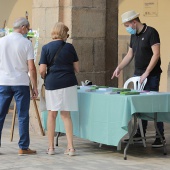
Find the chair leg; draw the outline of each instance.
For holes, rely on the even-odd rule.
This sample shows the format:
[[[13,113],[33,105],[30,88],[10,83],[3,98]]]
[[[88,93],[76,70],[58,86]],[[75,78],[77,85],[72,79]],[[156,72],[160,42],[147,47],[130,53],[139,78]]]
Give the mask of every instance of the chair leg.
[[[117,147],[117,151],[120,151],[121,149],[121,140],[120,140]]]
[[[12,120],[11,133],[10,141],[12,142],[13,140],[14,128],[15,124],[16,112],[16,103],[14,103],[13,117]]]
[[[140,128],[141,137],[144,137],[144,135],[142,123],[141,119],[138,119],[139,128]],[[146,143],[144,138],[142,140],[144,148],[145,146],[146,148]]]
[[[127,156],[125,155],[127,155],[127,151],[131,142],[132,140],[133,142],[133,137],[137,129],[137,117],[135,113],[133,117],[134,119],[134,124],[132,132],[130,135],[130,137],[128,142],[124,150],[124,160],[127,160]]]
[[[59,132],[58,131],[56,138],[56,146],[58,146],[58,139],[61,133]]]
[[[132,132],[132,119],[131,119],[128,124],[128,131],[129,137],[130,139],[130,135]],[[132,144],[134,142],[132,141],[129,143]]]

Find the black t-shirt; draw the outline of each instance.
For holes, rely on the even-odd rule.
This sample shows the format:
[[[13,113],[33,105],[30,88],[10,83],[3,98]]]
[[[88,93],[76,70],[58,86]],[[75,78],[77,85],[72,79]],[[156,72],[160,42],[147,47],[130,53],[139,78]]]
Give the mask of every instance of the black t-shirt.
[[[50,68],[50,72],[47,75],[45,79],[45,86],[46,90],[54,90],[68,87],[73,86],[78,84],[75,74],[74,70],[73,63],[78,61],[78,58],[75,50],[72,44],[68,43],[66,43],[63,47],[55,61],[55,65],[54,63]],[[47,44],[42,47],[41,56],[39,64],[47,64],[47,66],[49,66],[58,49],[59,49],[63,42],[62,40],[56,40],[58,41],[53,41]]]
[[[148,66],[153,55],[152,49],[151,47],[155,44],[160,44],[160,39],[157,30],[144,24],[144,27],[140,33],[135,35],[131,35],[130,46],[133,50],[134,57],[135,61],[135,70],[134,74],[138,76],[140,76],[144,73]],[[161,63],[160,57],[158,61],[158,62],[150,73],[151,76],[157,75],[161,73],[162,71],[160,67]]]

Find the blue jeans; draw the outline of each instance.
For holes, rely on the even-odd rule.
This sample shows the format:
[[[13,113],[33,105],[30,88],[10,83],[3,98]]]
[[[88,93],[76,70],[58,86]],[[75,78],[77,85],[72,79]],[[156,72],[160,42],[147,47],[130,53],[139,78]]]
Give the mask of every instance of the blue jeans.
[[[29,86],[4,86],[0,85],[0,137],[1,135],[6,115],[8,112],[9,107],[12,99],[14,97],[16,104],[18,117],[19,131],[20,138],[18,143],[19,147],[19,148],[24,150],[29,148],[30,141],[29,134],[29,116],[30,98],[30,93]]]
[[[147,78],[147,82],[144,88],[144,90],[153,91],[159,91],[159,85],[160,79],[160,75],[155,75],[157,76],[148,76]],[[164,126],[163,122],[157,122],[157,126],[162,136],[164,136]],[[144,134],[146,133],[147,125],[148,125],[148,121],[146,120],[142,120],[142,122]],[[140,133],[140,130],[138,126],[137,133]]]

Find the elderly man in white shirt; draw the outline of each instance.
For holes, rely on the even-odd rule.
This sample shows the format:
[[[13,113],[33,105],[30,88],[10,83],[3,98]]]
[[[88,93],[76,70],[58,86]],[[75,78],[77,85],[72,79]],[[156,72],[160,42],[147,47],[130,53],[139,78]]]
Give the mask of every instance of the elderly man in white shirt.
[[[10,105],[12,98],[14,98],[16,102],[18,117],[19,128],[19,132],[20,138],[18,143],[19,147],[18,155],[31,154],[35,154],[37,151],[29,149],[30,140],[29,135],[29,118],[30,96],[30,92],[29,85],[31,80],[33,92],[33,96],[35,99],[38,95],[37,84],[37,77],[36,68],[34,64],[34,51],[31,42],[24,36],[28,33],[30,24],[26,18],[18,18],[13,25],[14,32],[13,32],[6,36],[0,39],[0,137],[2,132],[4,121]],[[28,72],[31,74],[29,79]]]

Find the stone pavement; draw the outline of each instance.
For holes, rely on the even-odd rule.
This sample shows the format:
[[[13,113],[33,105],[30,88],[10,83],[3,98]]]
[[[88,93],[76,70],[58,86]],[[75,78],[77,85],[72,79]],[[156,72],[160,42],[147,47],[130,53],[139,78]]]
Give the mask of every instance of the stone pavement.
[[[0,170],[54,170],[52,169],[59,170],[116,170],[168,170],[170,165],[170,124],[165,124],[165,134],[167,142],[167,147],[168,155],[163,155],[163,149],[161,148],[154,149],[150,147],[154,139],[150,139],[146,141],[147,147],[145,148],[140,144],[131,145],[128,151],[127,160],[123,160],[123,151],[117,151],[116,147],[103,145],[99,149],[99,144],[85,140],[75,137],[74,138],[75,147],[77,151],[77,156],[71,157],[63,154],[66,147],[66,137],[62,135],[59,139],[59,147],[56,147],[57,154],[52,156],[47,155],[45,152],[47,148],[47,136],[42,136],[37,134],[30,133],[31,141],[30,148],[35,149],[39,152],[35,155],[25,156],[17,156],[18,148],[18,132],[17,123],[16,121],[15,129],[14,138],[13,142],[10,142],[10,128],[11,124],[12,114],[8,114],[5,123],[3,131],[2,140],[2,145],[0,149]],[[148,128],[150,131],[146,134],[154,133],[153,125],[151,121]],[[126,146],[122,143],[122,149]]]

